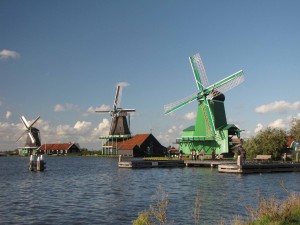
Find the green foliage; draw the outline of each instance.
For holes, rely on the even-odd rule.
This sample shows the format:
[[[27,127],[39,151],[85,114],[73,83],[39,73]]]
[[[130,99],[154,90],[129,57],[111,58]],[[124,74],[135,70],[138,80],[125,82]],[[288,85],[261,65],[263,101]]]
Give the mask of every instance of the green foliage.
[[[286,141],[287,135],[285,131],[281,129],[273,128],[267,128],[266,130],[262,131],[254,137],[253,137],[248,140],[244,142],[244,147],[247,153],[247,158],[253,159],[256,155],[260,154],[267,155],[273,155],[274,159],[280,157],[280,150],[284,148],[286,148]]]
[[[282,187],[288,194],[286,199],[282,201],[278,200],[274,194],[271,198],[267,197],[259,197],[257,207],[247,206],[247,210],[250,216],[247,218],[237,216],[232,220],[230,224],[235,225],[293,225],[300,224],[300,195],[296,193],[290,193],[282,183]],[[174,221],[170,222],[167,218],[167,210],[169,202],[168,194],[159,187],[156,192],[156,194],[151,197],[151,203],[148,209],[143,211],[138,214],[138,218],[133,221],[133,225],[161,225],[174,224]],[[200,210],[203,200],[198,193],[196,198],[194,212],[194,224],[196,225],[200,224]],[[221,225],[228,224],[226,221],[221,220],[218,224]]]
[[[151,203],[148,209],[139,213],[138,217],[137,219],[133,221],[133,225],[154,225],[158,224],[163,225],[170,224],[167,219],[167,210],[169,202],[168,194],[163,191],[161,187],[159,187],[156,192],[156,194],[151,197]]]
[[[291,193],[286,200],[281,202],[277,200],[275,196],[269,199],[265,198],[260,198],[257,209],[255,209],[252,207],[248,207],[248,211],[249,211],[252,217],[252,222],[246,224],[253,225],[283,225],[283,224],[287,225],[300,224],[300,196],[294,193]]]
[[[295,119],[292,121],[292,125],[290,131],[290,135],[294,137],[295,141],[299,142],[300,140],[300,119]]]

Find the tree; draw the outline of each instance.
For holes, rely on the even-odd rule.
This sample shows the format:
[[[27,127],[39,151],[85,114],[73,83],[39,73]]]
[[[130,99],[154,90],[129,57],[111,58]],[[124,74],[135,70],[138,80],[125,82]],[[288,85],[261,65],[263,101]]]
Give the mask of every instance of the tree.
[[[293,137],[296,142],[300,142],[300,119],[294,119],[293,118],[292,123],[290,131],[290,135]]]
[[[278,158],[281,154],[281,150],[287,147],[286,144],[287,135],[285,131],[281,129],[275,128],[267,128],[266,130],[262,131],[255,136],[244,142],[244,147],[247,153],[247,157],[251,159],[255,157],[255,156],[259,154],[268,155],[273,155],[274,158]]]

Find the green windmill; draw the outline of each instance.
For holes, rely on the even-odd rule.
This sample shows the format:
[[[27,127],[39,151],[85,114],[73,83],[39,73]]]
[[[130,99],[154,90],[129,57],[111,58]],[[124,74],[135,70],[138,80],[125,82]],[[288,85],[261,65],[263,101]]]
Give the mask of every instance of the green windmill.
[[[188,154],[193,150],[201,150],[203,147],[207,154],[211,154],[211,150],[215,149],[216,154],[222,154],[227,153],[232,154],[232,150],[234,146],[240,143],[240,134],[241,130],[233,124],[227,124],[226,115],[224,105],[225,97],[223,93],[238,85],[244,81],[244,75],[242,70],[231,75],[212,85],[208,85],[208,80],[206,74],[200,55],[197,54],[189,58],[194,75],[198,91],[192,95],[177,102],[165,105],[165,114],[170,113],[196,100],[198,101],[198,108],[195,125],[187,128],[183,130],[181,138],[177,138],[176,142],[184,153]]]

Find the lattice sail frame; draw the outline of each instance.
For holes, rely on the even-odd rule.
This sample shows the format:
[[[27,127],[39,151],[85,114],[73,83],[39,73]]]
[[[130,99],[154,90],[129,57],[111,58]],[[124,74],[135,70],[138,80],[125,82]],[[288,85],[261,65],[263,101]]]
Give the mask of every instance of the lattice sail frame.
[[[196,54],[195,56],[189,57],[197,87],[199,91],[193,94],[178,101],[168,104],[164,106],[165,114],[167,114],[180,108],[189,103],[194,101],[194,100],[198,99],[199,101],[203,99],[212,99],[217,96],[221,93],[224,93],[238,85],[244,81],[244,75],[242,70],[239,71],[229,76],[214,84],[207,87],[208,81],[206,74],[200,55]]]
[[[201,90],[205,89],[209,84],[205,69],[199,53],[198,53],[191,57],[190,58],[190,62],[192,69],[194,73],[195,80],[196,83],[199,90]],[[199,73],[200,78],[199,76],[201,82],[200,83],[197,79],[197,74],[195,74],[195,73]],[[196,68],[193,67],[194,64]],[[199,87],[200,85],[200,89]],[[201,88],[202,86],[202,89]]]
[[[214,133],[213,128],[210,124],[208,116],[208,112],[206,108],[207,107],[208,107],[205,102],[203,105],[202,103],[201,109],[203,113],[204,118],[204,122],[205,126],[208,136],[214,136]]]
[[[212,90],[209,94],[208,97],[208,99],[212,99],[217,96],[221,93],[224,93],[228,91],[237,86],[243,82],[244,82],[245,78],[243,74],[240,76],[236,77],[233,79]],[[237,71],[239,72],[232,74],[235,75],[243,72],[241,71]],[[232,76],[231,74],[229,77]],[[224,80],[227,78],[223,79]],[[220,82],[222,82],[221,80]]]
[[[195,92],[195,93],[182,99],[172,103],[165,105],[164,108],[166,114],[170,112],[167,112],[171,110],[174,111],[172,109],[176,107],[177,106],[179,107],[175,109],[175,110],[180,108],[189,103],[197,99],[198,93],[199,92]]]

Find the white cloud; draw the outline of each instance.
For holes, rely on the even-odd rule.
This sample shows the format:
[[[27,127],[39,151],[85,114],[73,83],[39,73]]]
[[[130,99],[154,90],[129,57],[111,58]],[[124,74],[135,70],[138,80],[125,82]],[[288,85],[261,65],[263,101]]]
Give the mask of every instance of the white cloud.
[[[89,129],[89,128],[92,124],[91,122],[81,121],[77,121],[75,125],[74,124],[74,128],[78,130],[79,131],[85,131]]]
[[[6,59],[11,58],[15,59],[19,57],[20,55],[20,54],[14,51],[3,49],[5,50],[0,51],[0,59]]]
[[[104,118],[101,123],[99,123],[98,127],[94,129],[97,130],[101,131],[101,132],[110,127],[110,121],[108,119]]]
[[[100,122],[96,128],[94,128],[93,132],[93,136],[96,137],[100,136],[101,135],[108,135],[110,127],[110,121],[107,119],[105,118],[101,121],[103,122]]]
[[[284,129],[287,127],[287,122],[286,122],[282,119],[278,119],[274,121],[269,124],[269,127],[273,128],[277,128]]]
[[[175,131],[174,130],[170,128],[169,130],[168,128],[168,133],[171,134]]]
[[[253,132],[257,133],[261,131],[264,127],[264,125],[260,123],[259,122],[256,126],[255,131]]]
[[[59,104],[57,104],[56,106],[55,104],[54,111],[55,112],[61,112],[65,111],[65,110],[64,106],[63,106]]]
[[[171,146],[178,145],[179,144],[175,144],[176,140],[176,139],[181,137],[181,133],[184,126],[182,125],[177,126],[173,125],[165,130],[164,132],[160,132],[158,136],[157,134],[157,138],[162,145],[166,146],[173,145]]]
[[[188,112],[190,113],[186,113],[184,116],[184,119],[189,121],[194,120],[195,120],[196,116],[196,113],[194,112]]]
[[[71,103],[66,103],[66,105],[65,106],[68,111],[70,110],[74,110],[78,111],[79,109],[80,108],[76,105]]]
[[[56,127],[56,131],[57,135],[61,135],[63,136],[67,135],[74,134],[74,130],[75,131],[70,125],[59,125]]]
[[[6,114],[6,119],[9,119],[11,117],[12,113],[9,111],[7,111]]]
[[[263,105],[262,105],[256,108],[255,110],[257,113],[261,113],[278,112],[285,112],[289,110],[296,110],[300,109],[300,101],[297,101],[293,103],[291,103],[284,101],[276,101],[271,103]]]
[[[166,131],[170,134],[172,134],[178,131],[178,128],[174,125]]]
[[[54,107],[54,112],[61,112],[73,110],[77,110],[78,112],[79,108],[77,105],[76,105],[69,103],[64,104],[66,105],[56,104]]]
[[[95,111],[107,111],[111,110],[110,106],[105,104],[103,104],[100,106],[95,108],[91,106],[89,107],[87,111],[90,113],[95,113]]]

